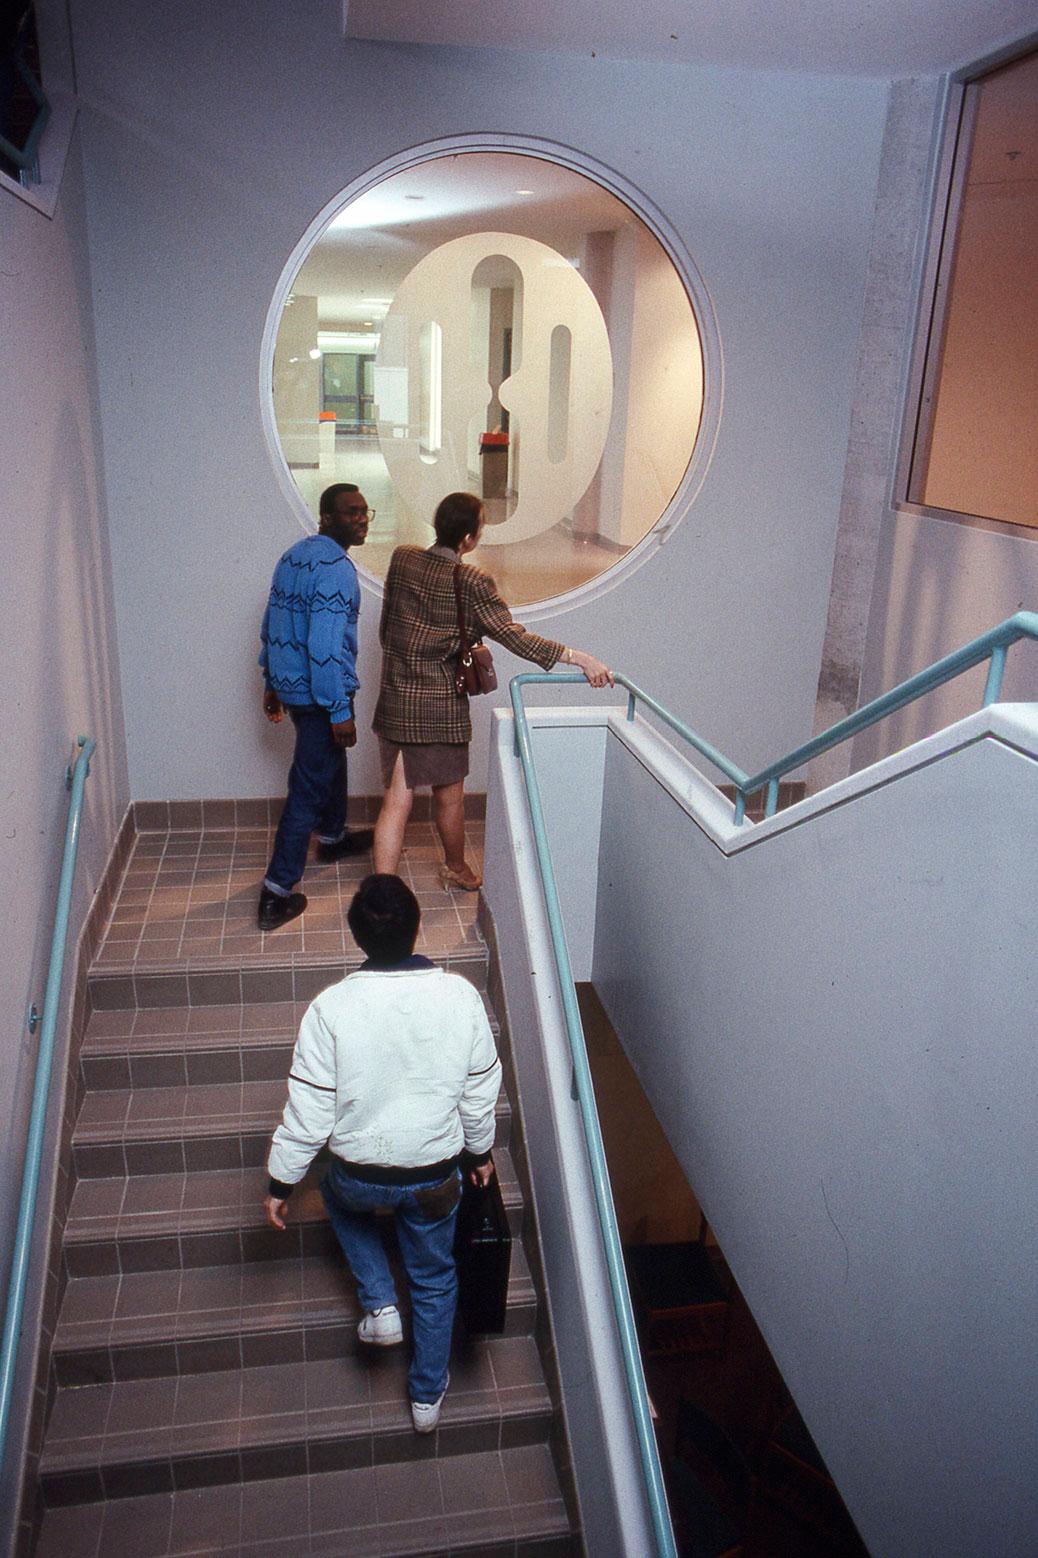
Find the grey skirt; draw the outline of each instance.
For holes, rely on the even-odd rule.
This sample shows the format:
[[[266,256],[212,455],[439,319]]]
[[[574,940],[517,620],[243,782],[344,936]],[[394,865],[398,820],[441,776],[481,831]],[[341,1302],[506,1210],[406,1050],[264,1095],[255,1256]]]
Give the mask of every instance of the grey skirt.
[[[396,743],[378,735],[382,782],[385,789],[389,789],[398,754],[402,757],[406,787],[411,790],[424,786],[440,787],[463,781],[469,770],[469,746],[468,742],[452,743]]]

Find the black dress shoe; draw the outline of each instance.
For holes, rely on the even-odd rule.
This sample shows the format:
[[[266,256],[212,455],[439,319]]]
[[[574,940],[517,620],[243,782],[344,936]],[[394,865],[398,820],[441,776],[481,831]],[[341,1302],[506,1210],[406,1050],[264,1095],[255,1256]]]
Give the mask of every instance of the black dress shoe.
[[[332,844],[319,843],[316,852],[319,861],[326,863],[368,852],[372,845],[374,832],[372,828],[354,830]]]
[[[260,895],[257,918],[258,927],[262,931],[273,931],[302,914],[306,908],[308,900],[303,893],[292,893],[285,896],[273,893],[269,889],[263,888]]]

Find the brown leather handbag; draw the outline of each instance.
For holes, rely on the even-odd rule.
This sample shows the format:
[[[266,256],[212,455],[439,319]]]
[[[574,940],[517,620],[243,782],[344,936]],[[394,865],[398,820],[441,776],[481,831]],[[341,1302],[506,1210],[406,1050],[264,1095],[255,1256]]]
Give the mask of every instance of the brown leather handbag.
[[[454,570],[454,581],[460,648],[454,675],[454,684],[457,692],[470,697],[494,691],[497,686],[497,679],[490,650],[480,641],[470,642],[465,629],[460,578],[462,563],[457,563]]]

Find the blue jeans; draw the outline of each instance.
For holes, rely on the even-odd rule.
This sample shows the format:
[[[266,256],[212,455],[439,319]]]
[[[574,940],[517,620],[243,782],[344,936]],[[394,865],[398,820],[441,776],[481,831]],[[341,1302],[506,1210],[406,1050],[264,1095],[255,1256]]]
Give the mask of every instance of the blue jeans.
[[[431,1207],[421,1193],[445,1186],[442,1177],[408,1187],[375,1185],[353,1178],[334,1157],[320,1188],[332,1224],[357,1284],[360,1304],[366,1313],[397,1302],[396,1290],[375,1216],[375,1208],[392,1207],[411,1298],[413,1356],[407,1379],[411,1401],[433,1404],[446,1388],[457,1293],[457,1277],[452,1247],[459,1199],[455,1192],[449,1209],[442,1212],[442,1204],[454,1192],[448,1191],[437,1198],[441,1205]],[[456,1188],[460,1189],[460,1176],[455,1169]]]
[[[289,774],[287,798],[278,827],[264,886],[282,896],[289,894],[303,875],[311,834],[315,832],[323,842],[336,842],[345,832],[347,802],[346,753],[332,738],[330,717],[327,710],[315,705],[285,706],[295,728],[294,760]]]

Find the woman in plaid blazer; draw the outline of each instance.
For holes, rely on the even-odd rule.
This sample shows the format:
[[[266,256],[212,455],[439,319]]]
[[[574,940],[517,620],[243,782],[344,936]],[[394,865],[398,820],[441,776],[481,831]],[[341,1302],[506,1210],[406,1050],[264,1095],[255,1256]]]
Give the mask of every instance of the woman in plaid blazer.
[[[457,568],[466,634],[471,642],[486,636],[549,671],[558,660],[580,667],[593,687],[611,684],[609,668],[589,654],[537,636],[515,622],[490,577],[471,565],[459,566],[461,558],[477,547],[485,520],[482,501],[471,493],[452,493],[439,504],[434,520],[438,543],[427,550],[405,545],[394,550],[386,580],[380,628],[383,655],[381,686],[373,724],[379,740],[385,795],[374,837],[374,871],[396,874],[415,787],[432,786],[434,817],[446,858],[439,872],[445,886],[476,890],[482,882],[464,860],[464,790],[471,726],[467,695],[455,689],[455,672],[460,646],[454,577]]]

